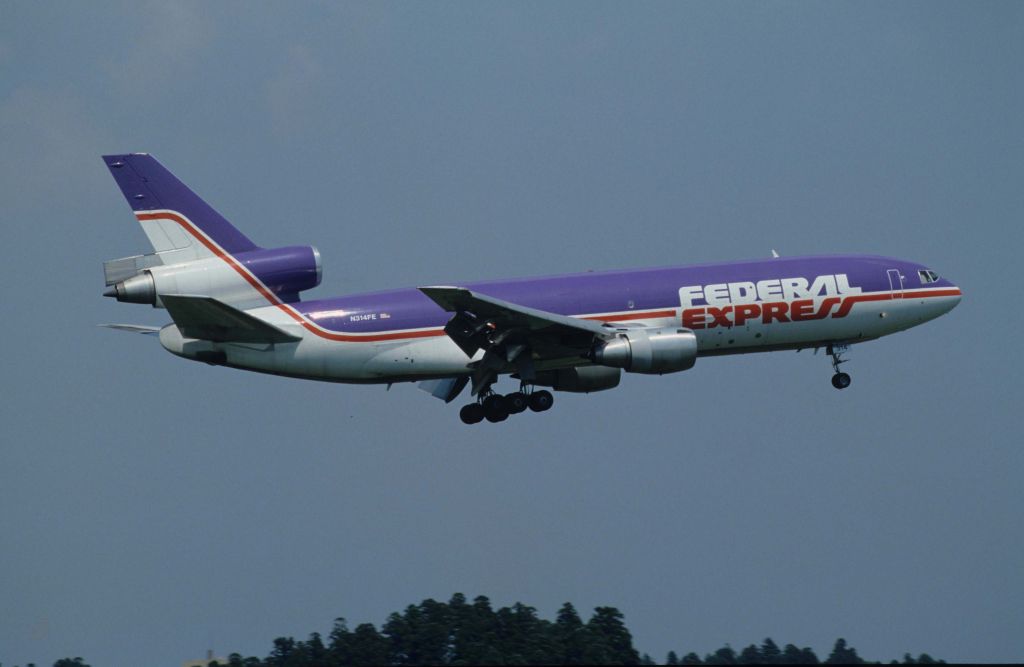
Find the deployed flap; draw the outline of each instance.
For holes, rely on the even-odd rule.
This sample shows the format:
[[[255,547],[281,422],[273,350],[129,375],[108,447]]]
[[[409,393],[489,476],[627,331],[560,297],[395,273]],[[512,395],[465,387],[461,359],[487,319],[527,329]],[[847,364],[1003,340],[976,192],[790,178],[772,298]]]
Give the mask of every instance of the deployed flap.
[[[500,328],[519,327],[532,331],[551,329],[570,330],[574,333],[588,333],[594,335],[607,335],[610,331],[597,322],[561,315],[516,304],[468,290],[464,288],[439,286],[418,288],[442,308],[450,312],[468,311],[481,318],[494,321]]]
[[[470,376],[461,376],[456,378],[438,379],[418,382],[418,388],[431,394],[435,397],[449,403],[459,395],[468,383]]]
[[[160,295],[161,300],[183,336],[216,342],[273,343],[297,342],[300,338],[253,316],[230,306],[211,297],[183,295]]]

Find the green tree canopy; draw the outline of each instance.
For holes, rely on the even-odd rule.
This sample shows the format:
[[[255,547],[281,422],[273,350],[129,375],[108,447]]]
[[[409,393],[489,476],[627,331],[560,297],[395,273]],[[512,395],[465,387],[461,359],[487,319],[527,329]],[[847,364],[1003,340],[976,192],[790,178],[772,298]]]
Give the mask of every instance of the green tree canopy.
[[[831,653],[824,664],[863,664],[864,662],[857,654],[856,650],[848,646],[845,639],[839,638],[836,642]]]
[[[231,654],[226,667],[347,667],[361,665],[550,665],[608,664],[625,665],[655,664],[648,654],[637,651],[621,610],[610,606],[598,606],[585,624],[570,601],[560,607],[553,622],[540,617],[535,608],[518,602],[496,610],[485,595],[469,600],[458,592],[446,602],[428,599],[389,615],[379,630],[371,623],[362,623],[352,631],[344,617],[336,618],[326,640],[315,631],[303,642],[290,637],[277,637],[266,659]],[[786,643],[783,649],[769,637],[759,644],[749,644],[738,653],[727,644],[702,658],[694,651],[686,653],[681,659],[676,651],[669,651],[665,663],[670,665],[821,664],[813,650]],[[842,638],[837,640],[826,662],[830,664],[865,664],[856,651]],[[941,662],[924,653],[915,658],[907,652],[903,664],[933,664]],[[79,658],[66,658],[55,663],[55,667],[89,667]]]

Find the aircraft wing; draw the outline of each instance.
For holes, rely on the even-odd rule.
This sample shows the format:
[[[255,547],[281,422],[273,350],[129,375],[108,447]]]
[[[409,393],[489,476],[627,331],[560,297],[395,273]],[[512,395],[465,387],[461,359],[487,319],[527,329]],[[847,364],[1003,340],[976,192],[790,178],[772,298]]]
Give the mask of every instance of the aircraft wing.
[[[262,320],[210,297],[185,295],[160,295],[161,300],[183,336],[217,342],[261,343],[267,344],[293,342],[300,338]]]
[[[473,393],[477,394],[491,384],[500,372],[514,372],[528,382],[534,377],[533,362],[553,359],[588,357],[596,337],[609,336],[613,331],[596,322],[557,314],[516,304],[460,287],[437,286],[419,288],[423,293],[445,310],[455,314],[445,327],[445,333],[471,358],[481,349],[486,350],[483,359],[473,363]]]
[[[532,331],[556,331],[560,329],[571,333],[605,334],[609,331],[596,322],[557,314],[516,304],[458,287],[423,287],[419,289],[444,309],[450,312],[468,311],[492,321],[499,326],[522,327]]]

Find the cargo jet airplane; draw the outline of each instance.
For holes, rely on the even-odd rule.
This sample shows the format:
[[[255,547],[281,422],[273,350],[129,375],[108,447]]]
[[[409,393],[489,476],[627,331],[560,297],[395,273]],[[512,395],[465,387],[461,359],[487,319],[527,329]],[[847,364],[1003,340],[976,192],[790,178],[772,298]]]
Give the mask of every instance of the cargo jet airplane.
[[[901,331],[946,314],[961,301],[961,289],[926,266],[895,258],[854,255],[812,256],[429,286],[304,301],[298,296],[321,282],[321,255],[312,245],[261,249],[148,154],[122,154],[103,158],[154,249],[153,253],[104,262],[106,296],[166,309],[173,322],[161,328],[128,325],[106,325],[131,331],[158,334],[162,346],[175,355],[205,363],[296,378],[361,384],[415,382],[444,402],[452,402],[468,385],[472,399],[459,412],[463,423],[499,422],[528,409],[539,413],[552,407],[553,395],[541,387],[570,392],[592,392],[616,388],[622,371],[650,375],[686,371],[702,356],[825,347],[832,360],[834,388],[848,388],[851,376],[839,369],[849,345]],[[519,390],[503,395],[493,389],[502,374],[519,381]]]

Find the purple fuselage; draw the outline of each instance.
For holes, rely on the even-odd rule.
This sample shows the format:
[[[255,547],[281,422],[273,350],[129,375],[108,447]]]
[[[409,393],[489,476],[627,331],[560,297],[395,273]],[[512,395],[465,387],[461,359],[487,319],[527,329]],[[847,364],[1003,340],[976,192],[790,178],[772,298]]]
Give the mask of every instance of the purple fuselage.
[[[923,286],[917,273],[927,267],[917,263],[888,257],[861,255],[824,255],[632,270],[624,270],[466,283],[448,283],[514,303],[563,315],[603,315],[681,308],[679,291],[682,286],[759,281],[800,276],[811,282],[819,275],[846,274],[849,284],[867,293],[897,289],[912,290]],[[292,305],[324,329],[361,334],[443,326],[452,317],[417,289],[407,288],[308,301]],[[891,284],[888,271],[896,268],[904,278],[903,286]],[[925,287],[956,287],[950,281],[940,278]]]

